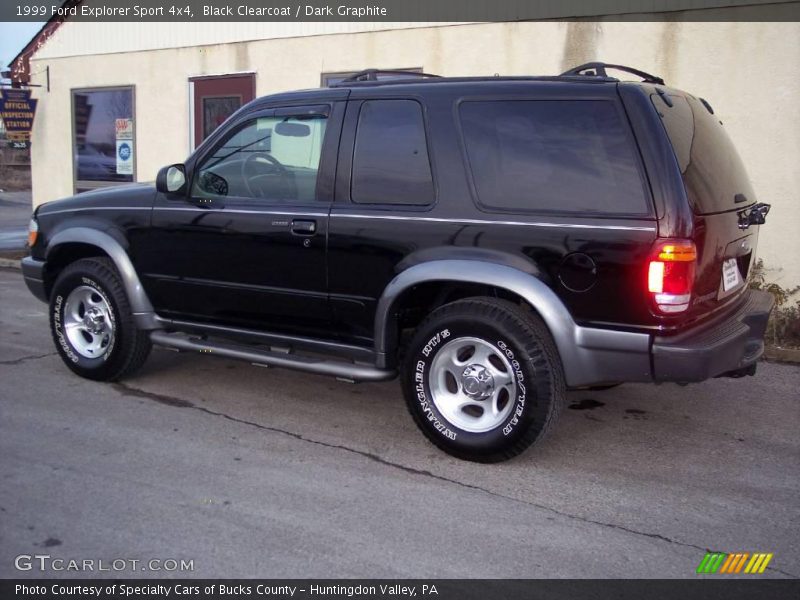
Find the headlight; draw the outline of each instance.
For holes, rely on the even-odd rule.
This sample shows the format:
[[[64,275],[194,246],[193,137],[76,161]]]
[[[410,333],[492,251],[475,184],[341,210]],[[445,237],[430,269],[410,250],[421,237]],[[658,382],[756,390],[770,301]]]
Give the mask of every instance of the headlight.
[[[39,228],[38,223],[35,218],[31,218],[28,229],[28,246],[33,247],[37,240]]]

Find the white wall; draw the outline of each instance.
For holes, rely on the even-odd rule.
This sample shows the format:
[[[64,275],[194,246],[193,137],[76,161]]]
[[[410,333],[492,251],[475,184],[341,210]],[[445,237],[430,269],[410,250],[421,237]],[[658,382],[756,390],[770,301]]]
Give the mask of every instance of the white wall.
[[[72,165],[70,135],[70,88],[135,84],[137,178],[141,181],[153,180],[159,166],[184,160],[189,151],[189,76],[255,70],[258,95],[319,85],[321,72],[356,70],[367,67],[419,67],[443,75],[528,74],[556,74],[567,68],[594,59],[628,64],[665,77],[667,83],[708,99],[728,129],[745,161],[759,200],[773,204],[768,224],[762,231],[759,253],[774,271],[771,277],[786,287],[800,283],[800,169],[800,109],[800,79],[793,74],[800,61],[800,23],[696,22],[561,22],[549,21],[458,25],[270,39],[246,42],[87,56],[56,57],[56,45],[48,58],[43,49],[32,62],[35,83],[42,83],[44,66],[50,66],[51,90],[34,92],[40,101],[34,126],[32,150],[34,204],[72,194]],[[130,37],[147,36],[152,24],[125,24]],[[60,29],[62,36],[82,34],[76,23],[68,23]]]
[[[258,40],[356,33],[386,30],[447,26],[449,23],[417,22],[382,22],[360,21],[335,22],[309,21],[295,22],[273,21],[225,22],[156,22],[144,24],[125,22],[94,22],[80,21],[58,28],[55,33],[37,53],[39,59],[102,54],[221,44]]]

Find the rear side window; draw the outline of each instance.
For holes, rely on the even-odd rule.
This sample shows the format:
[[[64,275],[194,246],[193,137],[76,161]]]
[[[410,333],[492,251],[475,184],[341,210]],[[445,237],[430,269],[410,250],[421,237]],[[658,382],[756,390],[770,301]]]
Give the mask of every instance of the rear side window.
[[[661,118],[675,153],[688,197],[694,211],[700,215],[740,209],[756,200],[742,162],[722,123],[697,98],[670,95],[672,107],[668,106],[657,94],[653,94],[651,99]],[[735,202],[739,194],[739,203]]]
[[[434,202],[434,188],[428,154],[422,108],[418,102],[410,100],[376,100],[363,102],[360,111],[356,134],[352,172],[351,195],[352,201],[357,203],[380,204],[426,205]]]
[[[469,101],[461,103],[459,111],[466,151],[479,203],[485,207],[516,212],[555,212],[636,215],[648,214],[650,210],[633,140],[624,119],[613,102],[602,100],[525,101]]]

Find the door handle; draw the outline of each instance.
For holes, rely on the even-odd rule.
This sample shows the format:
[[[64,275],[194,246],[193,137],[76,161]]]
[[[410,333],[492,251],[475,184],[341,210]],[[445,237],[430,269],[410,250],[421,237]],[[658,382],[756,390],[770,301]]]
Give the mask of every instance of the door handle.
[[[294,219],[291,224],[291,230],[293,234],[303,236],[314,236],[317,230],[317,222],[314,220]]]

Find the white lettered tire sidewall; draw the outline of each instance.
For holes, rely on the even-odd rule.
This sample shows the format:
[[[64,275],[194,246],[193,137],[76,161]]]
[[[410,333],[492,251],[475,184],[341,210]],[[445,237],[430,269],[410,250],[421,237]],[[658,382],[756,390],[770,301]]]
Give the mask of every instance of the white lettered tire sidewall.
[[[421,327],[412,343],[405,363],[404,382],[408,406],[418,424],[434,443],[454,455],[473,460],[503,460],[497,456],[518,444],[523,436],[530,433],[532,426],[542,428],[548,419],[551,383],[549,369],[537,369],[536,362],[530,359],[530,345],[535,339],[526,339],[526,348],[520,344],[518,332],[515,336],[508,324],[493,324],[488,318],[455,316],[432,328]],[[431,366],[437,353],[447,341],[462,337],[481,338],[506,358],[512,367],[516,388],[513,408],[508,416],[495,428],[486,432],[478,433],[463,430],[448,421],[435,405],[430,387]],[[538,402],[542,395],[546,396],[545,402]]]
[[[100,368],[113,358],[119,332],[118,321],[118,309],[112,298],[95,278],[85,274],[76,273],[58,282],[53,294],[50,307],[51,313],[51,325],[56,346],[63,359],[72,363],[79,368],[91,370]],[[103,298],[110,310],[108,314],[114,333],[111,337],[108,347],[100,357],[96,358],[85,357],[78,353],[72,345],[64,329],[64,312],[69,294],[79,286],[90,286]]]
[[[93,257],[78,260],[65,267],[57,277],[50,295],[50,321],[52,337],[57,350],[67,367],[80,376],[97,381],[115,381],[136,371],[145,361],[151,348],[148,332],[137,328],[120,276],[110,259],[103,257]],[[113,332],[107,350],[98,358],[88,358],[75,350],[64,330],[66,304],[72,291],[84,285],[96,291],[108,308],[108,318],[113,326]]]

